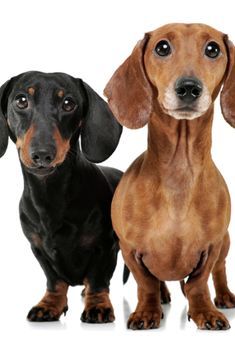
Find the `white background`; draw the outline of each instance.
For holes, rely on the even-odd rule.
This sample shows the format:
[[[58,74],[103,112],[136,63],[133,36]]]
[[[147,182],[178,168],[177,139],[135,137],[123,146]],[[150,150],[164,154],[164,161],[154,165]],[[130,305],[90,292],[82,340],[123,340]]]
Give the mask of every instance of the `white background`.
[[[188,322],[186,317],[187,303],[180,291],[178,283],[169,283],[172,296],[172,304],[164,307],[165,318],[160,329],[149,331],[126,331],[126,321],[130,310],[134,310],[136,302],[136,287],[132,277],[124,288],[122,284],[122,262],[120,254],[118,265],[111,286],[111,296],[117,318],[114,324],[98,325],[82,324],[79,318],[84,306],[80,297],[81,287],[71,288],[69,292],[69,310],[66,317],[55,323],[28,323],[25,318],[29,309],[39,301],[45,290],[45,277],[30,249],[29,245],[22,232],[18,217],[18,204],[23,188],[22,177],[15,146],[10,142],[6,155],[0,160],[0,300],[1,306],[0,329],[0,351],[5,353],[18,351],[27,352],[117,352],[124,351],[139,352],[158,351],[205,352],[234,351],[235,323],[235,309],[224,311],[230,320],[232,328],[226,332],[204,332],[197,330],[193,322]],[[4,83],[8,78],[24,71],[35,69],[48,72],[62,71],[84,79],[98,92],[102,95],[103,88],[113,72],[129,54],[137,41],[148,31],[170,22],[199,22],[206,23],[228,34],[235,42],[234,12],[231,1],[182,0],[144,1],[59,0],[53,1],[7,0],[0,3],[0,83]],[[213,130],[213,157],[224,176],[230,189],[233,206],[235,202],[235,131],[224,122],[217,100]],[[104,163],[125,170],[128,166],[146,147],[146,129],[134,131],[125,129],[119,147],[111,158]],[[232,243],[227,263],[228,276],[231,289],[235,292],[235,212],[233,207],[230,230]]]

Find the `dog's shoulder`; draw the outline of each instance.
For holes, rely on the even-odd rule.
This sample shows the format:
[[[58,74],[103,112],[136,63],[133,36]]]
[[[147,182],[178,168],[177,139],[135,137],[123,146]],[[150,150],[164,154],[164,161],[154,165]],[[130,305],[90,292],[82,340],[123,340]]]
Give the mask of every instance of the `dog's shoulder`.
[[[95,163],[90,162],[84,157],[81,152],[78,158],[74,175],[74,179],[78,179],[84,184],[84,188],[89,188],[90,192],[95,187],[96,191],[105,192],[105,189],[109,193],[113,194],[115,189],[117,185],[120,180],[123,173],[120,170],[109,167],[96,165]]]
[[[123,174],[123,172],[117,169],[109,167],[103,166],[99,166],[101,167],[98,167],[100,171],[103,175],[107,182],[112,192],[114,192]]]

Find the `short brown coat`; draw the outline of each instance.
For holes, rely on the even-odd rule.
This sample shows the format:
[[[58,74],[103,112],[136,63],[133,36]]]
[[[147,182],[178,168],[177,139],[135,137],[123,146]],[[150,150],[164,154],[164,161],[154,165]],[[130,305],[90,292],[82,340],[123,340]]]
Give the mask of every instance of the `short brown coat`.
[[[160,324],[161,312],[159,298],[153,302],[154,292],[157,299],[159,292],[158,281],[173,280],[182,280],[190,276],[184,290],[189,302],[189,314],[200,328],[208,328],[207,321],[213,330],[217,328],[217,320],[222,322],[222,328],[229,328],[226,318],[216,310],[210,299],[207,284],[208,274],[213,273],[217,297],[227,307],[235,306],[235,298],[227,286],[224,263],[229,244],[227,231],[230,218],[230,199],[227,187],[222,176],[216,167],[211,157],[211,132],[213,113],[213,103],[223,82],[224,84],[221,97],[222,110],[225,118],[231,125],[235,127],[235,98],[234,47],[224,34],[208,26],[196,24],[189,25],[179,24],[170,24],[145,35],[144,39],[138,43],[131,55],[114,74],[105,89],[110,106],[119,122],[128,127],[138,128],[148,123],[148,148],[126,171],[115,193],[112,205],[112,219],[114,228],[120,240],[120,244],[125,261],[135,277],[138,284],[138,294],[139,300],[136,310],[130,317],[128,324],[130,328],[151,328],[150,322],[154,320],[156,328]],[[206,113],[194,120],[177,120],[165,112],[162,104],[164,91],[170,80],[174,81],[182,75],[199,77],[207,88],[211,97],[211,103]],[[174,54],[174,59],[158,59],[153,54],[154,47],[158,41],[166,38],[173,41],[177,50]],[[214,62],[205,59],[202,54],[203,43],[211,39],[219,43],[222,55]],[[226,294],[230,299],[225,303],[222,297]]]

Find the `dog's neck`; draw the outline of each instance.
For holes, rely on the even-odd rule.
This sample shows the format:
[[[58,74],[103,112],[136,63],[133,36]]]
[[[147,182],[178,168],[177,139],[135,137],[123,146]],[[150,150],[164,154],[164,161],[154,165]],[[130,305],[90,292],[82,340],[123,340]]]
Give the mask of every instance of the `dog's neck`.
[[[213,112],[213,106],[204,115],[193,120],[177,120],[156,110],[151,116],[148,128],[148,148],[145,159],[148,166],[150,165],[158,184],[161,183],[171,204],[183,214],[183,207],[187,213],[187,208],[190,203],[190,196],[194,187],[199,179],[200,175],[212,165],[211,152],[211,135]]]
[[[213,105],[202,117],[191,120],[182,119],[178,120],[163,113],[159,110],[155,110],[150,119],[148,129],[148,149],[147,154],[149,159],[156,163],[159,170],[164,173],[172,169],[176,171],[180,169],[185,169],[189,170],[193,173],[204,167],[207,162],[211,160],[211,135],[213,112]]]

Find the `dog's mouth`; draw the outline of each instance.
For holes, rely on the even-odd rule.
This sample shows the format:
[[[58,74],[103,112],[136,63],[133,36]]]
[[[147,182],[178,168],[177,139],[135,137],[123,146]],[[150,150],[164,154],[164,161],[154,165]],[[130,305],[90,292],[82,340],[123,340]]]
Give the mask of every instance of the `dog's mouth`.
[[[169,106],[166,105],[168,104],[162,104],[163,111],[168,115],[178,120],[184,119],[188,120],[192,120],[201,116],[207,111],[208,107],[209,106],[201,107],[200,105],[196,104],[177,104]]]
[[[202,113],[203,112],[199,111],[198,110],[191,107],[182,107],[184,108],[179,108],[171,110],[168,110],[168,114],[175,117],[185,117],[189,119],[194,118],[201,115]]]
[[[194,119],[201,116],[203,112],[193,107],[188,106],[185,106],[181,107],[173,109],[165,109],[166,113],[171,116],[178,120],[183,119],[193,120]]]
[[[26,167],[28,172],[37,176],[42,177],[48,176],[54,173],[56,169],[56,167],[41,167],[43,166],[37,167],[28,167],[28,166]]]
[[[181,107],[174,109],[174,111],[185,112],[197,112],[197,111],[194,107],[190,106],[184,106],[182,107]]]

